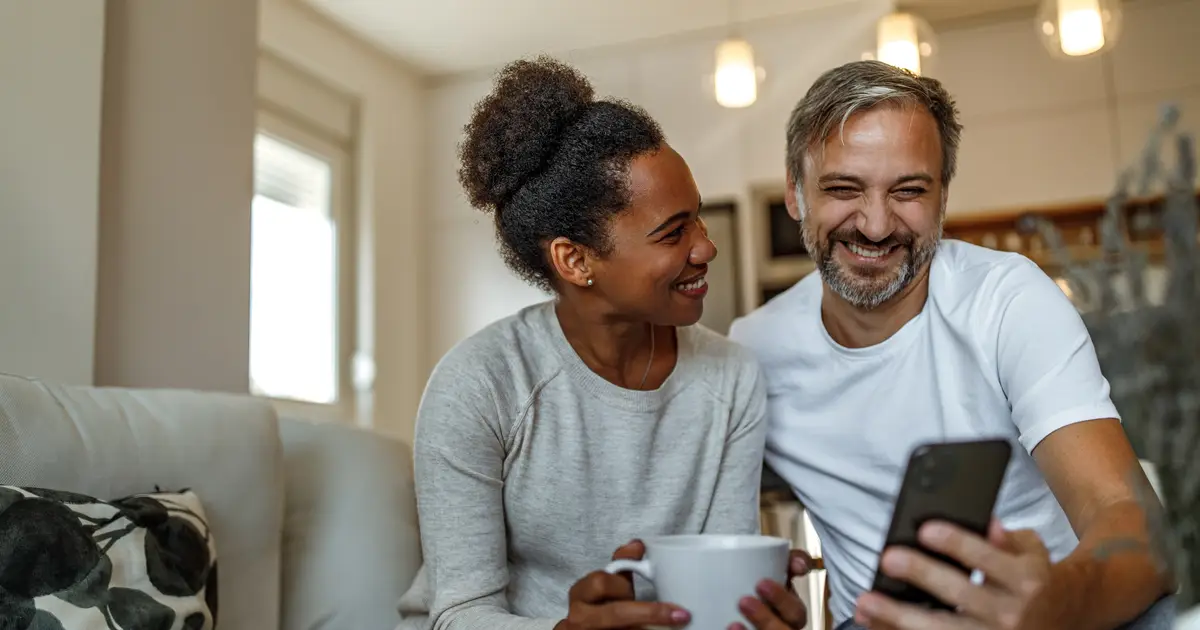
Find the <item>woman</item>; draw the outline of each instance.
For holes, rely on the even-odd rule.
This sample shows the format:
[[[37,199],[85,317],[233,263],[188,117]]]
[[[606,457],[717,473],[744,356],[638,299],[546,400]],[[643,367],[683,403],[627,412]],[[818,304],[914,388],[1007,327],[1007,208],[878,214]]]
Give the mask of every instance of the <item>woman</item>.
[[[466,630],[564,630],[686,625],[688,613],[668,603],[636,601],[630,579],[597,572],[612,556],[641,557],[640,536],[686,533],[757,533],[765,406],[763,386],[754,360],[728,340],[696,325],[702,312],[707,265],[717,253],[700,220],[700,196],[685,161],[665,142],[659,126],[642,110],[620,101],[597,101],[586,78],[562,63],[541,58],[513,63],[502,70],[492,93],[477,104],[460,151],[460,179],[472,205],[493,215],[505,262],[519,275],[556,296],[494,324],[451,349],[431,375],[419,412],[414,446],[418,503],[425,567],[401,602],[402,627]],[[805,615],[799,600],[776,583],[745,602],[747,614],[761,629],[799,626]]]

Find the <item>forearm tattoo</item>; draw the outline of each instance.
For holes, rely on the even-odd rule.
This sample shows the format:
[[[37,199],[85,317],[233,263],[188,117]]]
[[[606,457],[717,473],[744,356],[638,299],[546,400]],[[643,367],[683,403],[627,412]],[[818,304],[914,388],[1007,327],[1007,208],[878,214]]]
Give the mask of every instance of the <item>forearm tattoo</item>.
[[[1100,541],[1091,551],[1091,555],[1098,560],[1104,560],[1123,553],[1145,553],[1150,557],[1157,574],[1174,588],[1176,573],[1171,554],[1172,540],[1162,504],[1139,465],[1127,475],[1127,481],[1133,492],[1134,499],[1144,515],[1146,540],[1130,537],[1114,537]]]

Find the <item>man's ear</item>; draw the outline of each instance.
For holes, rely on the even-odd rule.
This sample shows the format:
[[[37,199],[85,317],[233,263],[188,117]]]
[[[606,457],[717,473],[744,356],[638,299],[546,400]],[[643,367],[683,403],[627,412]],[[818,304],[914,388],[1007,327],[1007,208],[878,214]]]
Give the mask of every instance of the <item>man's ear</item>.
[[[563,237],[558,237],[551,242],[548,249],[550,262],[559,277],[566,283],[582,287],[588,286],[588,282],[592,277],[592,271],[590,267],[588,253],[585,248]]]
[[[800,195],[794,175],[789,170],[787,177],[785,196],[785,202],[789,215],[796,221],[800,221],[802,216],[801,209],[804,200],[797,195]]]

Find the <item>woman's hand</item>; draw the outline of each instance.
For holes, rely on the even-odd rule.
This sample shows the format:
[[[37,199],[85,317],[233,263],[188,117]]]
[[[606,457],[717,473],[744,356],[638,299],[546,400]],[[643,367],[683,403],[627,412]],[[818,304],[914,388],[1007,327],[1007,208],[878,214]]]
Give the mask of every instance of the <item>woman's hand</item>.
[[[740,611],[754,626],[757,630],[793,630],[805,627],[807,620],[807,609],[791,587],[792,579],[806,575],[812,570],[814,562],[810,555],[801,550],[792,550],[790,557],[787,587],[770,580],[763,580],[757,587],[758,597],[745,597],[739,603]],[[729,630],[745,630],[744,624],[732,624]]]
[[[600,570],[589,574],[574,584],[569,593],[569,608],[568,617],[557,624],[554,630],[630,630],[647,626],[682,627],[690,621],[690,613],[676,606],[664,603],[635,601],[632,577],[628,575],[613,575]],[[641,542],[636,540],[619,548],[613,555],[613,560],[624,559],[641,560],[646,550]]]

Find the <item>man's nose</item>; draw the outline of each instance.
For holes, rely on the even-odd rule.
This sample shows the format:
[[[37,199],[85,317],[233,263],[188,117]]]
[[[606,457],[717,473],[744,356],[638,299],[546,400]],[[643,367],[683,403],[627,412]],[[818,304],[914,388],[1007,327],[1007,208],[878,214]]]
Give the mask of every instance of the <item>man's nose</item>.
[[[893,231],[894,215],[888,203],[886,196],[868,195],[864,207],[860,210],[856,227],[862,235],[874,242],[882,241],[891,235]]]

